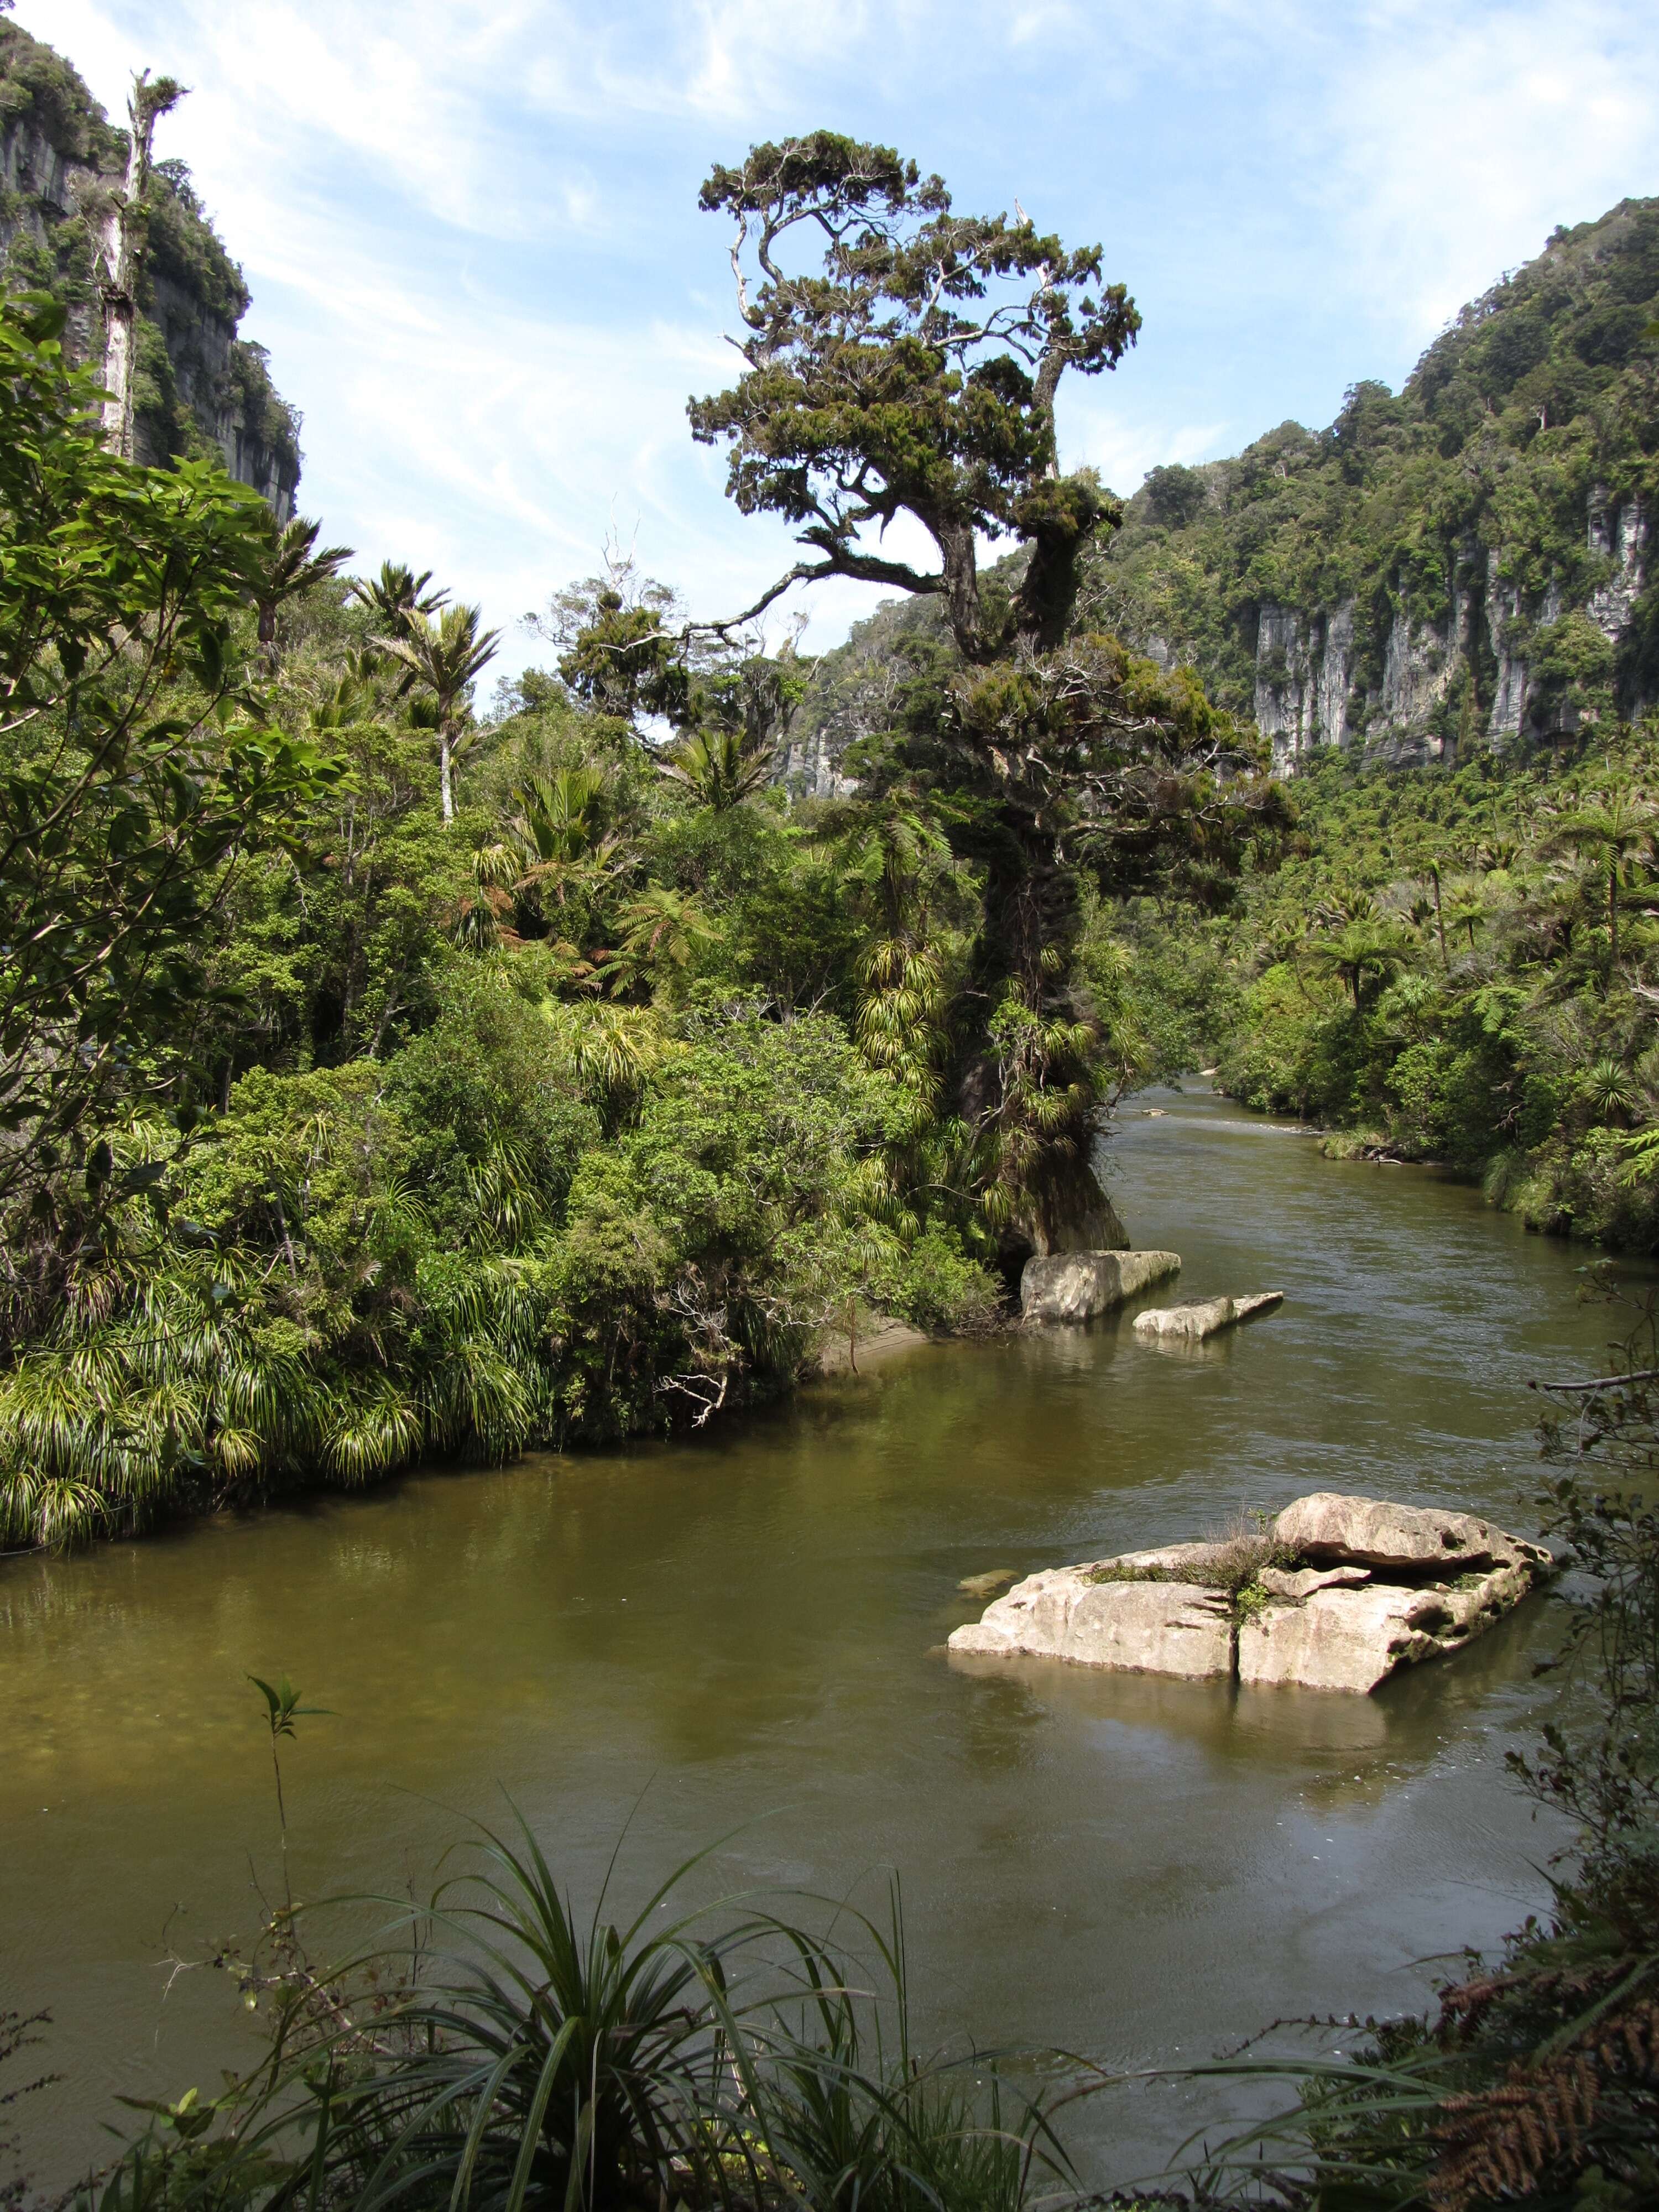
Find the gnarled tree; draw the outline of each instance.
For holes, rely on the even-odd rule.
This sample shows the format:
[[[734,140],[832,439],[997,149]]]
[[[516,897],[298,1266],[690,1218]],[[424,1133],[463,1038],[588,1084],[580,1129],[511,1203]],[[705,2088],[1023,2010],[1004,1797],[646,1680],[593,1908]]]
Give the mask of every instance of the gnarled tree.
[[[939,600],[951,644],[912,684],[897,727],[862,746],[858,766],[866,805],[932,806],[983,885],[984,915],[965,995],[951,1022],[951,1093],[972,1163],[963,1174],[1010,1263],[1026,1251],[1113,1241],[1119,1233],[1092,1172],[1100,1036],[1071,970],[1085,875],[1115,896],[1212,873],[1273,802],[1240,775],[1257,765],[1255,743],[1210,706],[1192,678],[1133,658],[1114,638],[1073,634],[1080,556],[1092,533],[1117,524],[1118,507],[1090,471],[1060,472],[1054,399],[1066,369],[1091,376],[1116,366],[1140,323],[1122,284],[1103,283],[1099,246],[1069,250],[1025,217],[959,216],[942,182],[891,150],[823,131],[753,149],[738,168],[717,167],[702,190],[702,207],[730,216],[744,372],[729,390],[690,404],[694,435],[729,447],[728,492],[744,512],[778,514],[794,527],[805,555],[725,630],[752,620],[796,584],[846,576]],[[883,534],[908,520],[933,539],[939,565],[918,568],[882,550]],[[1017,557],[981,575],[977,549],[985,539],[1006,542]]]
[[[944,184],[891,149],[820,131],[752,149],[740,167],[717,167],[702,189],[702,207],[730,215],[744,371],[731,389],[690,404],[696,438],[730,447],[729,492],[744,512],[781,514],[808,552],[737,621],[752,619],[795,583],[841,575],[942,598],[958,648],[972,662],[993,659],[1016,638],[1045,647],[1060,641],[1075,596],[1078,552],[1111,507],[1091,472],[1059,475],[1054,402],[1066,369],[1091,376],[1114,366],[1133,340],[1140,319],[1121,283],[1103,285],[1100,247],[1070,250],[1026,220],[957,215]],[[988,592],[977,571],[976,538],[1012,538],[1029,554],[1017,592]],[[939,550],[937,571],[887,557],[867,542],[907,515],[923,526]],[[818,269],[798,250],[804,242],[823,247]]]

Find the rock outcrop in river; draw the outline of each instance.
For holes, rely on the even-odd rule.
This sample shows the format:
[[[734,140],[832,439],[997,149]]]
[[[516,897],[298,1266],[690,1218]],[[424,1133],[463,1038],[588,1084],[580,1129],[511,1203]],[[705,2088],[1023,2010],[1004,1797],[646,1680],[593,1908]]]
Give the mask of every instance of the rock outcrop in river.
[[[1146,1310],[1135,1317],[1133,1328],[1140,1335],[1178,1341],[1200,1341],[1231,1327],[1272,1310],[1283,1303],[1283,1292],[1271,1291],[1236,1298],[1228,1296]]]
[[[1022,1271],[1020,1290],[1023,1316],[1028,1322],[1084,1322],[1115,1308],[1142,1291],[1178,1273],[1182,1264],[1179,1255],[1161,1250],[1077,1250],[1031,1258]]]
[[[1436,1511],[1335,1493],[1314,1493],[1287,1507],[1263,1535],[1178,1545],[1042,1571],[1024,1579],[949,1638],[949,1651],[962,1657],[1049,1656],[1085,1665],[1206,1679],[1368,1693],[1404,1667],[1452,1654],[1511,1609],[1553,1571],[1549,1551],[1468,1513]]]

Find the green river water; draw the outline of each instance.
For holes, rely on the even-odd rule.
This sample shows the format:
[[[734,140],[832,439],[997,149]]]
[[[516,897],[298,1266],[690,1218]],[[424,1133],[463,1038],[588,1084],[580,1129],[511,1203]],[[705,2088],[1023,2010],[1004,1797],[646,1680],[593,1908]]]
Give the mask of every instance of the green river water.
[[[617,1879],[625,1904],[691,1850],[737,1827],[696,1879],[710,1895],[751,1884],[796,1886],[883,1908],[888,1870],[901,1875],[920,2023],[927,2039],[1064,2046],[1124,2067],[1200,2058],[1276,2015],[1419,2002],[1433,1954],[1497,1938],[1544,1896],[1539,1865],[1556,1840],[1503,1776],[1503,1752],[1540,1708],[1528,1662],[1554,1633],[1546,1598],[1462,1656],[1364,1699],[1193,1685],[1045,1666],[949,1663],[937,1647],[972,1610],[958,1578],[1161,1543],[1320,1486],[1474,1506],[1525,1527],[1535,1468],[1528,1376],[1587,1372],[1615,1326],[1605,1307],[1581,1303],[1584,1250],[1536,1238],[1430,1171],[1322,1160],[1315,1146],[1199,1091],[1133,1101],[1112,1147],[1114,1196],[1136,1243],[1182,1252],[1181,1296],[1281,1288],[1280,1312],[1194,1353],[1145,1346],[1121,1316],[1091,1328],[922,1350],[704,1439],[476,1474],[442,1473],[72,1559],[0,1562],[0,2003],[53,2010],[45,2060],[65,2077],[21,2109],[35,2178],[60,2182],[99,2151],[114,2094],[173,2095],[255,2050],[227,1978],[185,1960],[258,1923],[257,1881],[278,1883],[267,1741],[247,1674],[285,1671],[333,1717],[307,1723],[285,1761],[295,1891],[418,1888],[471,1817],[501,1817],[508,1792],[585,1899],[633,1810]],[[1075,2132],[1091,2169],[1129,2173],[1182,2136],[1201,2107],[1166,2087],[1084,2111]]]

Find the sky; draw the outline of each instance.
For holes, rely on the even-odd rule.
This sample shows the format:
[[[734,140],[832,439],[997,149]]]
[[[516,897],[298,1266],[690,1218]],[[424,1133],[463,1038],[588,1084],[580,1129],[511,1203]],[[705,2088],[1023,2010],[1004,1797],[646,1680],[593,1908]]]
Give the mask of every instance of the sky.
[[[1322,427],[1361,377],[1398,383],[1460,306],[1539,250],[1554,226],[1590,220],[1624,197],[1659,193],[1659,46],[1644,0],[15,0],[15,20],[68,55],[118,119],[132,70],[147,65],[192,88],[158,131],[157,156],[181,156],[254,295],[242,332],[268,347],[276,384],[303,416],[301,507],[370,569],[388,556],[428,568],[503,629],[502,665],[548,659],[520,620],[614,549],[678,589],[698,617],[734,613],[793,559],[783,526],[739,516],[723,495],[724,459],[690,439],[685,399],[729,383],[736,362],[726,224],[696,208],[702,176],[757,142],[823,125],[894,145],[944,178],[964,212],[1027,211],[1069,245],[1099,242],[1146,319],[1139,344],[1113,375],[1061,386],[1061,459],[1129,493],[1153,465],[1228,454],[1286,417]],[[880,594],[854,584],[815,587],[805,648],[830,646]]]

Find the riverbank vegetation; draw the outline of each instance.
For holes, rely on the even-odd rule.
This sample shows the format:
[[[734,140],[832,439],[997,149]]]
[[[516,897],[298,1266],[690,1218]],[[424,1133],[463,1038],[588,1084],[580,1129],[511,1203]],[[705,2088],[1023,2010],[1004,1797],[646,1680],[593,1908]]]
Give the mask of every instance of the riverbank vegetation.
[[[1457,769],[1364,770],[1334,756],[1319,758],[1296,779],[1297,827],[1280,864],[1243,880],[1233,911],[1215,919],[1132,907],[1115,923],[1138,978],[1139,1024],[1169,1072],[1213,1062],[1221,1087],[1251,1107],[1315,1121],[1334,1132],[1329,1148],[1449,1164],[1538,1228],[1645,1253],[1659,1249],[1659,1193],[1652,1129],[1659,1119],[1659,829],[1652,770],[1659,730],[1645,723],[1539,765],[1480,761]]]
[[[64,302],[14,297],[0,314],[0,510],[9,550],[0,602],[0,894],[13,925],[0,967],[0,1541],[20,1546],[131,1532],[301,1480],[355,1484],[435,1453],[487,1459],[693,1422],[789,1384],[828,1326],[867,1301],[933,1329],[983,1326],[1027,1253],[1107,1233],[1091,1151],[1097,1106],[1138,1065],[1124,1044],[1121,966],[1092,921],[1104,902],[1225,874],[1283,818],[1250,735],[1176,676],[1071,623],[1079,551],[1112,511],[1092,477],[1054,475],[1053,393],[1062,373],[1109,368],[1138,323],[1093,252],[952,210],[944,186],[888,150],[820,133],[714,172],[703,196],[750,256],[738,382],[692,407],[695,434],[728,448],[733,498],[798,524],[805,557],[745,617],[701,627],[625,565],[555,593],[539,627],[558,664],[479,692],[502,650],[476,611],[393,562],[363,578],[312,523],[283,525],[208,462],[137,469],[101,450],[94,384],[64,356]],[[773,771],[808,667],[753,625],[787,581],[870,574],[945,611],[944,631],[906,664],[889,726],[860,747],[857,786],[836,801],[790,805]],[[907,514],[933,538],[937,570],[890,562],[860,534]],[[1019,557],[981,575],[975,545],[1006,538]]]

